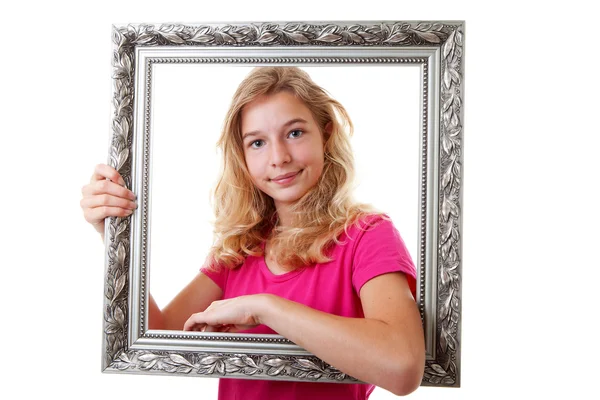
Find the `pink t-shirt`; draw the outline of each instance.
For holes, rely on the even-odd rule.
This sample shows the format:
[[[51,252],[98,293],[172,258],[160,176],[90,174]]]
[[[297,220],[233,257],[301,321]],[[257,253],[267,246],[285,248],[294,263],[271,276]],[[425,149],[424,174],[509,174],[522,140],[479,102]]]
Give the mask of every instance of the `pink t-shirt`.
[[[308,306],[321,311],[341,316],[357,318],[364,316],[359,295],[361,287],[369,280],[379,275],[399,271],[405,274],[414,297],[416,292],[416,272],[412,260],[400,235],[391,222],[384,220],[377,216],[372,216],[363,220],[372,224],[369,228],[365,222],[361,222],[361,229],[354,225],[341,235],[342,244],[335,246],[331,254],[332,261],[321,264],[314,264],[280,275],[275,275],[268,269],[263,257],[248,256],[242,266],[233,270],[223,268],[218,273],[203,268],[202,272],[211,278],[223,291],[223,299],[259,293],[270,293]],[[343,384],[237,379],[221,379],[219,385],[219,400],[247,399],[367,399],[374,388],[371,384]],[[276,332],[263,324],[245,332],[247,333],[276,334]]]

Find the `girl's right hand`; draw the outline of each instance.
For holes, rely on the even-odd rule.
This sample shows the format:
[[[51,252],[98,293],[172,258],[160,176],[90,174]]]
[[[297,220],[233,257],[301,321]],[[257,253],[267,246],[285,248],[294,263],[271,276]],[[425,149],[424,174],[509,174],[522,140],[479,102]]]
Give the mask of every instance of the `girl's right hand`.
[[[83,197],[80,203],[85,218],[103,237],[104,233],[104,220],[108,217],[128,217],[138,205],[134,201],[136,198],[135,194],[125,187],[125,183],[120,174],[113,168],[104,164],[99,164],[96,167],[89,183],[82,188],[82,193]]]

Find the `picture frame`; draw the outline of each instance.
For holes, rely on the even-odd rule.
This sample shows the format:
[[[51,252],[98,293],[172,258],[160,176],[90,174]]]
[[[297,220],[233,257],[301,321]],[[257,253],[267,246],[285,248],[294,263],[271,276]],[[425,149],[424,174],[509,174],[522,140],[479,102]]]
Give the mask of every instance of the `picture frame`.
[[[410,67],[418,71],[414,136],[410,136],[416,145],[405,153],[415,155],[414,187],[416,208],[413,258],[417,269],[417,301],[425,331],[426,363],[422,386],[460,387],[460,341],[462,273],[462,201],[464,98],[464,21],[312,21],[303,22],[200,23],[196,24],[130,24],[113,26],[113,114],[108,163],[122,175],[128,188],[137,194],[138,207],[130,218],[108,218],[105,230],[106,244],[102,372],[348,383],[360,382],[280,336],[149,330],[147,310],[150,286],[155,280],[150,279],[150,263],[159,229],[151,229],[158,219],[160,166],[158,141],[182,142],[158,133],[159,80],[177,76],[184,70],[204,76],[215,72],[198,68],[247,67],[262,65],[293,65],[303,68],[326,67],[347,69],[365,67],[392,72]],[[377,84],[387,100],[404,97],[384,84]],[[379,100],[362,94],[360,108]],[[170,234],[180,244],[184,235]],[[201,260],[194,260],[196,267],[190,268],[197,273]],[[217,114],[198,107],[198,113]],[[392,104],[393,116],[401,108]],[[191,247],[178,246],[178,253]],[[174,171],[188,170],[180,165]],[[185,178],[179,188],[191,181]],[[386,135],[396,135],[392,128]]]

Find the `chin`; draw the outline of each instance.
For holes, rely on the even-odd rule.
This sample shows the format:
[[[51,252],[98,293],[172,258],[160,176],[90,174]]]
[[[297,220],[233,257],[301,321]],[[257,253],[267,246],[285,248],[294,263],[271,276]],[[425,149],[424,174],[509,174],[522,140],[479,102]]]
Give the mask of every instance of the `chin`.
[[[283,195],[280,193],[273,196],[269,195],[274,201],[276,203],[285,204],[289,205],[294,203],[301,199],[307,192],[299,193],[296,192],[292,193],[288,193]]]
[[[285,196],[283,197],[272,197],[273,199],[276,203],[291,204],[296,202],[303,196]]]

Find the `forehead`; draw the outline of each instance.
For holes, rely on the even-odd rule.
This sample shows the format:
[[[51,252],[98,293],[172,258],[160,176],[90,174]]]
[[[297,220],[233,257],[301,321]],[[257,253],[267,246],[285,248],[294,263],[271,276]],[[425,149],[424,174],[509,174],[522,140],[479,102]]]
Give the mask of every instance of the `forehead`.
[[[287,92],[281,92],[271,95],[262,95],[244,106],[241,113],[241,127],[243,132],[254,130],[265,130],[274,129],[284,124],[294,118],[302,118],[310,122],[314,123],[311,112],[304,102],[291,93]]]

